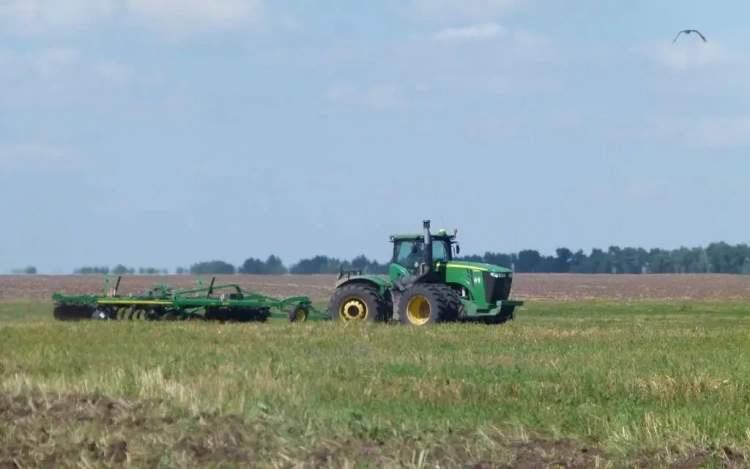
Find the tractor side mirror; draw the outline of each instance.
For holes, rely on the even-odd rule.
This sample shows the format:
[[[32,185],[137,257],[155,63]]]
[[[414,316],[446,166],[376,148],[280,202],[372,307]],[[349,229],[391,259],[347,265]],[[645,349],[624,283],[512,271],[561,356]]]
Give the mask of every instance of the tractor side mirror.
[[[455,246],[456,254],[460,254],[460,246],[457,242]]]

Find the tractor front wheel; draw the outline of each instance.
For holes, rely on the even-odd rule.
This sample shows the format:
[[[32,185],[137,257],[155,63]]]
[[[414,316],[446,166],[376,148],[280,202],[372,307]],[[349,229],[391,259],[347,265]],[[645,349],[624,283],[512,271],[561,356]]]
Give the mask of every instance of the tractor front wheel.
[[[422,325],[457,321],[460,302],[456,301],[456,294],[450,287],[440,284],[416,284],[400,295],[398,311],[401,323],[407,325]]]
[[[354,283],[345,285],[335,290],[329,303],[328,312],[332,320],[356,321],[381,322],[387,319],[389,311],[388,303],[379,293],[376,287],[362,283]]]

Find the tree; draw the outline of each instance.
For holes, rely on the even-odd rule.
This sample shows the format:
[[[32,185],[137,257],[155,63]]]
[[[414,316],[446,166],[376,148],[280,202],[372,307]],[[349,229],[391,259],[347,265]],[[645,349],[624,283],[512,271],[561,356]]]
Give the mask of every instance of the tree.
[[[266,274],[267,266],[262,260],[252,257],[245,260],[238,270],[238,273],[243,274],[257,274],[259,275]]]
[[[270,255],[265,261],[253,257],[247,258],[239,268],[237,272],[241,274],[273,275],[283,275],[288,273],[288,269],[284,265],[280,258],[274,255]]]
[[[581,248],[574,251],[566,247],[557,247],[553,255],[544,255],[534,249],[525,249],[515,253],[486,252],[482,255],[472,254],[457,256],[456,260],[467,262],[482,262],[509,268],[520,273],[615,273],[619,274],[702,273],[750,274],[750,246],[746,244],[731,245],[719,240],[704,247],[680,247],[675,249],[609,246],[605,249],[594,248],[587,254]],[[175,270],[176,274],[236,274],[283,275],[287,273],[300,274],[336,274],[341,269],[346,270],[357,269],[369,274],[386,275],[389,270],[389,260],[381,263],[362,254],[358,255],[351,260],[345,260],[320,254],[301,260],[287,268],[279,256],[271,254],[264,261],[259,258],[249,257],[238,268],[224,261],[218,260],[199,262],[189,268],[179,267]],[[74,274],[109,274],[111,269],[105,266],[88,266],[75,269]],[[135,273],[135,269],[118,264],[110,272],[119,275]],[[167,273],[166,269],[143,267],[137,270],[142,274],[154,274]],[[24,269],[14,269],[13,273],[37,273],[36,268],[31,266]]]
[[[98,274],[100,275],[109,274],[110,270],[109,267],[103,266],[96,267],[92,266],[85,266],[87,267],[82,267],[74,270],[74,274],[85,275],[89,275]]]
[[[284,275],[288,273],[287,267],[285,266],[280,258],[274,255],[270,255],[265,262],[267,275]]]
[[[136,271],[132,268],[129,268],[121,264],[119,264],[113,268],[111,272],[114,274],[119,275],[132,274]]]
[[[213,260],[211,261],[206,261],[193,264],[190,269],[190,273],[193,275],[207,275],[212,274],[216,275],[229,274],[236,274],[236,267],[224,261],[218,260]]]

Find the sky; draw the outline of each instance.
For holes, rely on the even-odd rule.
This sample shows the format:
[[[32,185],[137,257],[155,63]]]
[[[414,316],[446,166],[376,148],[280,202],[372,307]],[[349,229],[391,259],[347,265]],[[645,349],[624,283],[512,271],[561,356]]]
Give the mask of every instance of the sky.
[[[383,261],[390,257],[389,233],[420,230],[423,219],[431,219],[433,228],[457,229],[463,253],[514,252],[529,248],[551,255],[557,247],[589,250],[610,245],[671,248],[746,241],[750,135],[750,35],[742,23],[750,10],[748,2],[551,0],[382,0],[377,2],[226,0],[5,0],[0,3],[0,255],[0,272],[33,264],[42,273],[67,273],[82,265],[174,268],[213,258],[239,264],[246,258],[278,254],[287,265],[318,253],[348,259],[360,254]],[[678,30],[698,28],[709,42],[692,33],[672,42]]]

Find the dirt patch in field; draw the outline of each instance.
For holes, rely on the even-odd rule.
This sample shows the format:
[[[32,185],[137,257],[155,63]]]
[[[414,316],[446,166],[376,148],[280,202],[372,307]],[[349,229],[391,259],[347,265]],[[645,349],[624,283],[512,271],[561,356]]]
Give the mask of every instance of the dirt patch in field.
[[[40,300],[49,301],[53,293],[57,292],[65,294],[105,294],[105,281],[100,275],[65,275],[61,276],[47,275],[24,276],[20,275],[0,275],[0,300]],[[336,276],[268,276],[246,275],[223,275],[216,278],[215,285],[228,284],[237,284],[246,289],[275,297],[308,296],[315,300],[329,298]],[[176,289],[190,289],[199,287],[196,276],[169,275],[165,276],[132,275],[123,277],[118,292],[126,295],[130,293],[135,294],[145,291],[158,284],[167,284]],[[211,278],[203,276],[204,286],[208,286]]]
[[[696,469],[710,467],[732,469],[737,469],[747,467],[748,455],[725,446],[721,448],[703,448],[682,450],[674,444],[663,450],[648,450],[642,451],[627,461],[627,466],[636,468],[665,467],[676,469]]]
[[[513,296],[520,298],[591,299],[706,299],[727,298],[750,299],[750,276],[744,275],[714,274],[688,274],[684,275],[670,274],[629,275],[623,274],[616,275],[608,274],[518,274],[514,280]]]
[[[0,431],[4,441],[0,448],[0,469],[33,467],[60,468],[84,466],[187,467],[303,467],[342,467],[345,463],[366,462],[375,466],[414,465],[422,452],[427,466],[489,468],[539,468],[556,467],[575,468],[602,467],[608,462],[631,467],[649,467],[669,465],[687,469],[711,463],[720,467],[740,467],[745,461],[745,456],[728,448],[694,451],[681,454],[673,449],[668,458],[660,452],[639,455],[626,461],[611,458],[594,444],[571,440],[548,440],[532,438],[521,441],[506,440],[501,437],[452,434],[441,439],[425,440],[402,436],[379,439],[365,433],[352,432],[347,439],[324,431],[322,435],[306,435],[307,422],[296,428],[293,423],[263,418],[246,421],[236,415],[194,414],[174,408],[167,410],[161,402],[145,403],[90,395],[26,396],[0,395]]]
[[[191,467],[198,467],[211,462],[247,463],[252,461],[254,448],[245,441],[238,429],[243,422],[235,417],[220,418],[212,415],[163,414],[156,403],[150,405],[124,400],[115,400],[101,396],[79,395],[45,396],[14,396],[2,395],[0,399],[0,428],[5,428],[9,437],[0,449],[0,467],[32,467],[55,468],[79,466],[82,462],[120,466],[126,462],[141,467],[155,467],[170,460],[180,466],[185,462]],[[165,460],[164,451],[171,453]]]
[[[670,275],[664,274],[634,275],[583,274],[516,274],[511,297],[517,299],[545,298],[564,299],[696,299],[733,298],[750,299],[750,276],[713,274]],[[104,281],[99,275],[74,275],[64,276],[42,275],[32,276],[6,275],[0,277],[0,300],[49,300],[54,292],[69,294],[99,294],[104,292]],[[217,277],[216,284],[236,283],[247,289],[276,297],[282,297],[306,295],[315,300],[326,300],[331,296],[336,275],[294,275],[284,276],[224,275]],[[195,288],[197,284],[194,276],[156,276],[134,275],[123,277],[119,292],[127,294],[146,290],[158,283],[166,283],[177,289]],[[206,283],[211,279],[205,278]]]

